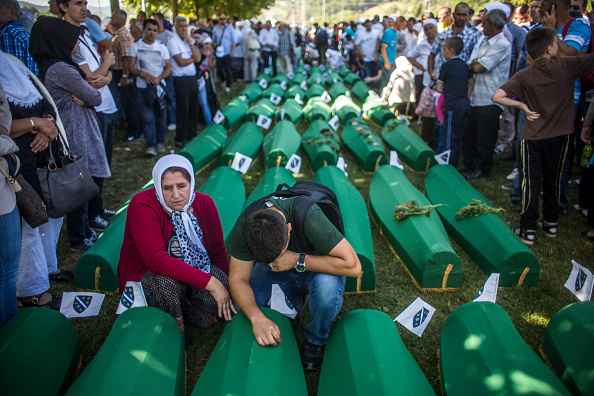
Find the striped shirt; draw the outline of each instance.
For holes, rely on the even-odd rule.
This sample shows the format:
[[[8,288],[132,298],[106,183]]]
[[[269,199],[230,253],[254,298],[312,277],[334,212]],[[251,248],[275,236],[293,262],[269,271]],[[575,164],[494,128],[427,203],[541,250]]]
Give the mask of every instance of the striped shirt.
[[[443,44],[445,40],[451,37],[459,37],[463,40],[464,48],[459,56],[463,61],[467,62],[479,38],[479,32],[475,29],[465,26],[461,33],[457,35],[455,35],[451,27],[447,29],[443,32],[438,34],[431,51],[435,56],[433,71],[439,71],[444,59],[442,54]]]
[[[113,36],[111,40],[115,57],[115,62],[113,66],[112,65],[112,70],[123,70],[123,58],[129,56],[130,48],[134,40],[131,34],[128,29],[124,25],[115,31]]]
[[[13,55],[23,62],[31,72],[37,75],[38,71],[37,65],[31,56],[28,50],[29,46],[29,41],[30,35],[20,22],[15,20],[6,23],[0,27],[0,51]]]
[[[278,38],[279,36],[279,55],[284,58],[290,55],[290,47],[292,43],[291,34],[288,30],[285,30],[285,33],[279,33]]]

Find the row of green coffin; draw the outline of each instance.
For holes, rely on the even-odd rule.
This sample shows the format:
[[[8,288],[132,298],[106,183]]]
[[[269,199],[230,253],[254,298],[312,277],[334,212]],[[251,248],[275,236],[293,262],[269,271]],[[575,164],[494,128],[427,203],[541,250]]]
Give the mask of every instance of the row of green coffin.
[[[184,395],[185,385],[184,346],[178,326],[170,315],[156,308],[133,308],[120,315],[99,352],[71,386],[80,358],[80,340],[70,321],[56,311],[38,308],[23,309],[0,330],[0,377],[3,395],[69,395],[128,395],[139,394]],[[446,395],[591,395],[594,391],[592,357],[594,353],[594,302],[580,302],[569,305],[554,315],[545,330],[541,348],[557,377],[523,340],[502,308],[493,303],[479,302],[462,305],[450,314],[442,327],[439,357],[442,391]],[[396,326],[390,317],[375,310],[354,310],[337,320],[330,332],[318,386],[318,395],[430,395],[434,393],[422,372],[400,339]],[[278,312],[263,307],[262,312],[279,326],[283,342],[275,347],[260,347],[254,339],[250,322],[241,312],[226,326],[193,391],[192,395],[306,395],[307,391],[296,342],[289,321]],[[35,381],[31,380],[31,361],[44,369],[35,372]]]

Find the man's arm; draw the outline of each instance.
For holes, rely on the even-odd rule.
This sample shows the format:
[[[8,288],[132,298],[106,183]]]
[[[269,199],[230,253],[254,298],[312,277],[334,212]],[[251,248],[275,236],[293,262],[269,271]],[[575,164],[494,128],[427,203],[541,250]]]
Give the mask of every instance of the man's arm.
[[[169,59],[165,59],[164,62],[165,65],[163,73],[159,76],[158,76],[155,84],[158,84],[163,80],[167,78],[171,75],[171,63]]]
[[[106,38],[105,38],[97,43],[103,48],[102,54],[101,55],[105,54],[105,52],[106,50],[110,52],[111,54],[113,51],[113,47],[110,41]]]
[[[384,62],[384,66],[387,70],[391,70],[391,64],[388,59],[386,49],[388,45],[387,43],[382,43],[381,48],[381,54],[383,58]]]
[[[79,65],[80,69],[85,73],[87,82],[95,89],[99,89],[110,83],[112,78],[112,74],[109,70],[110,65],[107,62],[102,65],[107,65],[106,70],[104,74],[101,67],[94,72],[91,72],[90,68],[89,68],[88,64]]]
[[[486,69],[478,60],[474,60],[469,66],[470,71],[474,73],[481,73],[486,71]]]
[[[318,256],[310,255],[306,255],[305,260],[307,270],[309,271],[340,276],[358,277],[362,270],[361,264],[355,251],[347,240],[344,238],[326,255]],[[294,252],[287,250],[284,254],[277,258],[272,264],[272,271],[279,272],[290,270],[294,268],[299,258],[299,253]]]
[[[434,75],[434,66],[435,56],[436,56],[432,51],[429,55],[427,63],[427,70],[431,79],[434,81],[436,80],[435,76]]]
[[[275,346],[281,342],[280,330],[276,324],[265,316],[257,305],[255,299],[253,292],[249,282],[254,263],[253,261],[242,261],[230,256],[229,287],[233,300],[251,322],[254,336],[259,345],[264,346],[270,345]]]

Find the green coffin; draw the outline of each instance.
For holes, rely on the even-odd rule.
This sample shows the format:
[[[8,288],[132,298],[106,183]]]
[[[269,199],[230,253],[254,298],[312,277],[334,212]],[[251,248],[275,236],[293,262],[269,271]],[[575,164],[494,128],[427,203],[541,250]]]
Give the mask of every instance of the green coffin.
[[[328,92],[330,96],[333,100],[336,100],[339,96],[346,95],[348,91],[347,87],[344,84],[340,83],[335,83],[337,84],[332,84],[331,88],[328,91]]]
[[[249,196],[245,203],[244,208],[248,206],[253,202],[261,198],[266,195],[276,191],[277,185],[285,183],[292,187],[295,183],[295,180],[292,172],[284,168],[278,167],[268,168],[259,183]]]
[[[275,111],[276,111],[276,106],[267,98],[261,98],[256,104],[249,108],[245,116],[245,121],[257,122],[260,115],[262,115],[272,119]]]
[[[334,84],[340,83],[342,84],[344,83],[344,79],[336,73],[334,71],[333,73],[328,75],[328,77],[325,81],[325,84],[330,87]]]
[[[362,108],[367,117],[381,127],[383,127],[388,120],[396,118],[394,114],[381,99],[375,92],[371,92],[365,101]]]
[[[315,97],[308,101],[307,104],[303,110],[303,112],[308,122],[311,123],[316,120],[320,120],[329,121],[331,117],[331,108],[319,97]]]
[[[310,126],[302,137],[301,142],[304,150],[314,172],[321,167],[328,165],[336,165],[339,156],[340,144],[340,140],[337,134],[333,133],[333,130],[326,120],[316,120],[311,122]]]
[[[223,126],[228,130],[232,129],[244,121],[245,114],[249,107],[248,100],[243,96],[238,96],[229,102],[221,111],[225,117],[223,122]]]
[[[77,370],[81,356],[79,337],[70,320],[57,311],[44,308],[27,308],[20,311],[7,322],[0,330],[0,372],[1,394],[5,396],[12,396],[63,395],[71,384]]]
[[[216,205],[221,222],[225,242],[230,235],[233,227],[243,208],[246,196],[245,189],[240,173],[229,167],[225,166],[220,166],[214,170],[206,182],[202,185],[198,191],[211,197]]]
[[[368,292],[375,292],[375,273],[374,252],[368,211],[365,201],[359,192],[348,180],[343,171],[335,166],[326,166],[318,169],[312,181],[328,186],[337,196],[343,219],[345,231],[345,237],[353,247],[358,256],[362,266],[362,274],[357,278],[347,277],[345,292],[353,293]]]
[[[276,166],[284,167],[286,166],[290,157],[294,154],[298,153],[301,141],[301,137],[295,128],[294,124],[290,120],[278,121],[270,133],[264,138],[262,148],[267,168],[278,167]]]
[[[438,165],[430,169],[425,180],[425,192],[430,201],[434,204],[446,204],[436,209],[443,221],[449,233],[456,242],[487,276],[493,273],[500,273],[499,286],[506,287],[517,285],[536,286],[539,278],[539,262],[537,258],[513,233],[500,215],[490,214],[456,220],[455,213],[463,207],[468,205],[472,199],[479,199],[489,206],[493,206],[491,202],[476,190],[450,165]]]
[[[271,81],[271,77],[268,75],[264,73],[261,73],[260,75],[256,77],[255,82],[259,84],[260,84],[262,80],[267,81],[265,82],[269,85]]]
[[[439,216],[435,211],[431,211],[429,216],[422,215],[396,220],[393,209],[415,199],[420,206],[430,205],[429,200],[408,181],[402,171],[394,166],[385,165],[375,171],[371,181],[369,193],[369,204],[371,212],[380,231],[411,276],[416,286],[423,290],[427,289],[440,290],[459,288],[461,283],[462,271],[460,259],[453,250]]]
[[[294,99],[287,99],[276,111],[274,117],[277,122],[283,119],[291,122],[295,125],[301,121],[303,114],[303,110],[300,104]],[[284,113],[284,118],[281,119],[281,113]]]
[[[142,187],[127,197],[124,201],[118,208],[115,215],[110,219],[108,224],[103,233],[107,232],[111,225],[116,223],[118,218],[123,215],[125,216],[128,207],[131,200],[137,193],[145,190],[154,187],[154,183],[152,179]],[[179,154],[181,155],[181,151]]]
[[[472,302],[460,306],[448,316],[441,330],[440,353],[439,363],[441,374],[443,394],[448,396],[465,395],[571,395],[555,375],[525,342],[516,330],[507,313],[499,306],[490,302]]]
[[[370,87],[362,80],[355,83],[351,90],[352,94],[363,103],[366,100],[369,95]]]
[[[288,77],[286,75],[279,72],[278,74],[271,79],[271,83],[276,83],[280,85],[283,82],[288,85],[289,81]]]
[[[298,94],[300,98],[303,102],[305,99],[305,91],[298,85],[292,85],[285,93],[285,99],[288,99],[295,98]]]
[[[184,395],[185,387],[185,358],[184,343],[179,327],[171,315],[153,306],[128,309],[117,318],[110,333],[100,350],[68,391],[67,395]]]
[[[308,101],[313,98],[317,97],[321,97],[324,94],[325,90],[322,86],[318,84],[316,84],[309,86],[309,87],[305,94],[305,100],[303,101]]]
[[[295,73],[295,75],[293,79],[291,80],[289,85],[292,87],[293,86],[299,86],[304,81],[306,81],[306,78],[300,73]]]
[[[404,124],[398,120],[394,119],[386,122],[382,130],[382,137],[389,149],[397,152],[401,161],[413,170],[419,172],[426,172],[432,166],[436,164],[434,151],[423,141],[421,137]]]
[[[99,292],[110,292],[117,291],[119,287],[117,280],[117,268],[119,260],[121,247],[123,242],[125,224],[127,211],[125,211],[101,234],[98,239],[88,251],[80,257],[76,264],[76,289],[91,290]]]
[[[195,396],[203,395],[216,396],[239,395],[243,396],[280,395],[307,395],[307,388],[298,348],[291,326],[287,318],[275,311],[265,308],[261,308],[262,312],[271,320],[278,325],[283,342],[274,347],[270,346],[262,347],[258,345],[253,335],[251,323],[244,314],[240,312],[227,324],[192,393]]]
[[[183,148],[179,153],[181,155],[188,159],[193,166],[194,172],[198,172],[218,156],[224,143],[227,139],[227,133],[223,125],[211,124],[187,144]],[[229,119],[225,118],[225,122]],[[232,104],[230,103],[226,108]]]
[[[361,120],[352,120],[347,122],[343,130],[342,137],[343,143],[347,150],[353,157],[361,168],[366,172],[373,172],[377,166],[382,165],[387,163],[385,149],[380,138],[374,134],[368,126]]]
[[[594,395],[594,366],[593,362],[594,352],[594,302],[590,301],[572,303],[565,307],[553,316],[546,328],[542,343],[542,349],[550,365],[566,387],[574,395]]]
[[[247,98],[249,104],[255,103],[258,99],[259,100],[261,95],[263,91],[262,87],[257,83],[250,83],[246,88],[241,91],[239,95]]]
[[[311,70],[309,76],[307,79],[308,86],[315,85],[322,85],[323,87],[324,81],[322,75],[319,71],[314,71],[312,74]]]
[[[356,82],[361,81],[362,81],[358,75],[354,73],[349,73],[343,77],[346,84],[352,87]]]
[[[346,66],[342,66],[338,71],[338,74],[342,77],[344,78],[346,75],[350,73],[350,71]]]
[[[270,99],[272,94],[274,94],[280,97],[281,99],[284,98],[285,92],[278,83],[271,83],[266,90],[262,91],[261,98],[266,98]]]
[[[235,156],[238,152],[255,160],[261,149],[263,138],[261,129],[253,122],[245,122],[232,137],[227,140],[222,149],[221,155],[219,163],[222,166],[230,166]]]
[[[361,309],[348,312],[333,325],[327,344],[318,387],[318,396],[404,395],[436,395],[428,381],[400,338],[395,322],[387,315],[375,310]]]
[[[301,62],[294,70],[294,74],[296,75],[300,75],[304,73],[304,72],[307,73],[305,70],[304,66]]]
[[[333,116],[338,115],[340,123],[345,126],[349,120],[358,118],[359,114],[361,110],[349,97],[343,95],[338,97],[337,97],[331,107]]]

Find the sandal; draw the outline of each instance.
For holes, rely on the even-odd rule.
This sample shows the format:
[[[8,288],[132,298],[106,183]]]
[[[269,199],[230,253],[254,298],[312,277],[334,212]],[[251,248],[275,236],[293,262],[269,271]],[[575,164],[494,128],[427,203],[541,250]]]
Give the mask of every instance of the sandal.
[[[58,270],[58,271],[52,274],[49,274],[49,279],[55,281],[62,282],[66,282],[71,281],[74,277],[74,276],[73,272],[67,270],[59,269]]]
[[[23,307],[27,308],[31,307],[46,308],[57,310],[60,311],[61,302],[61,298],[50,294],[51,298],[44,304],[39,303],[40,298],[47,292],[45,292],[33,297],[30,301],[26,301],[22,299],[20,300]]]

